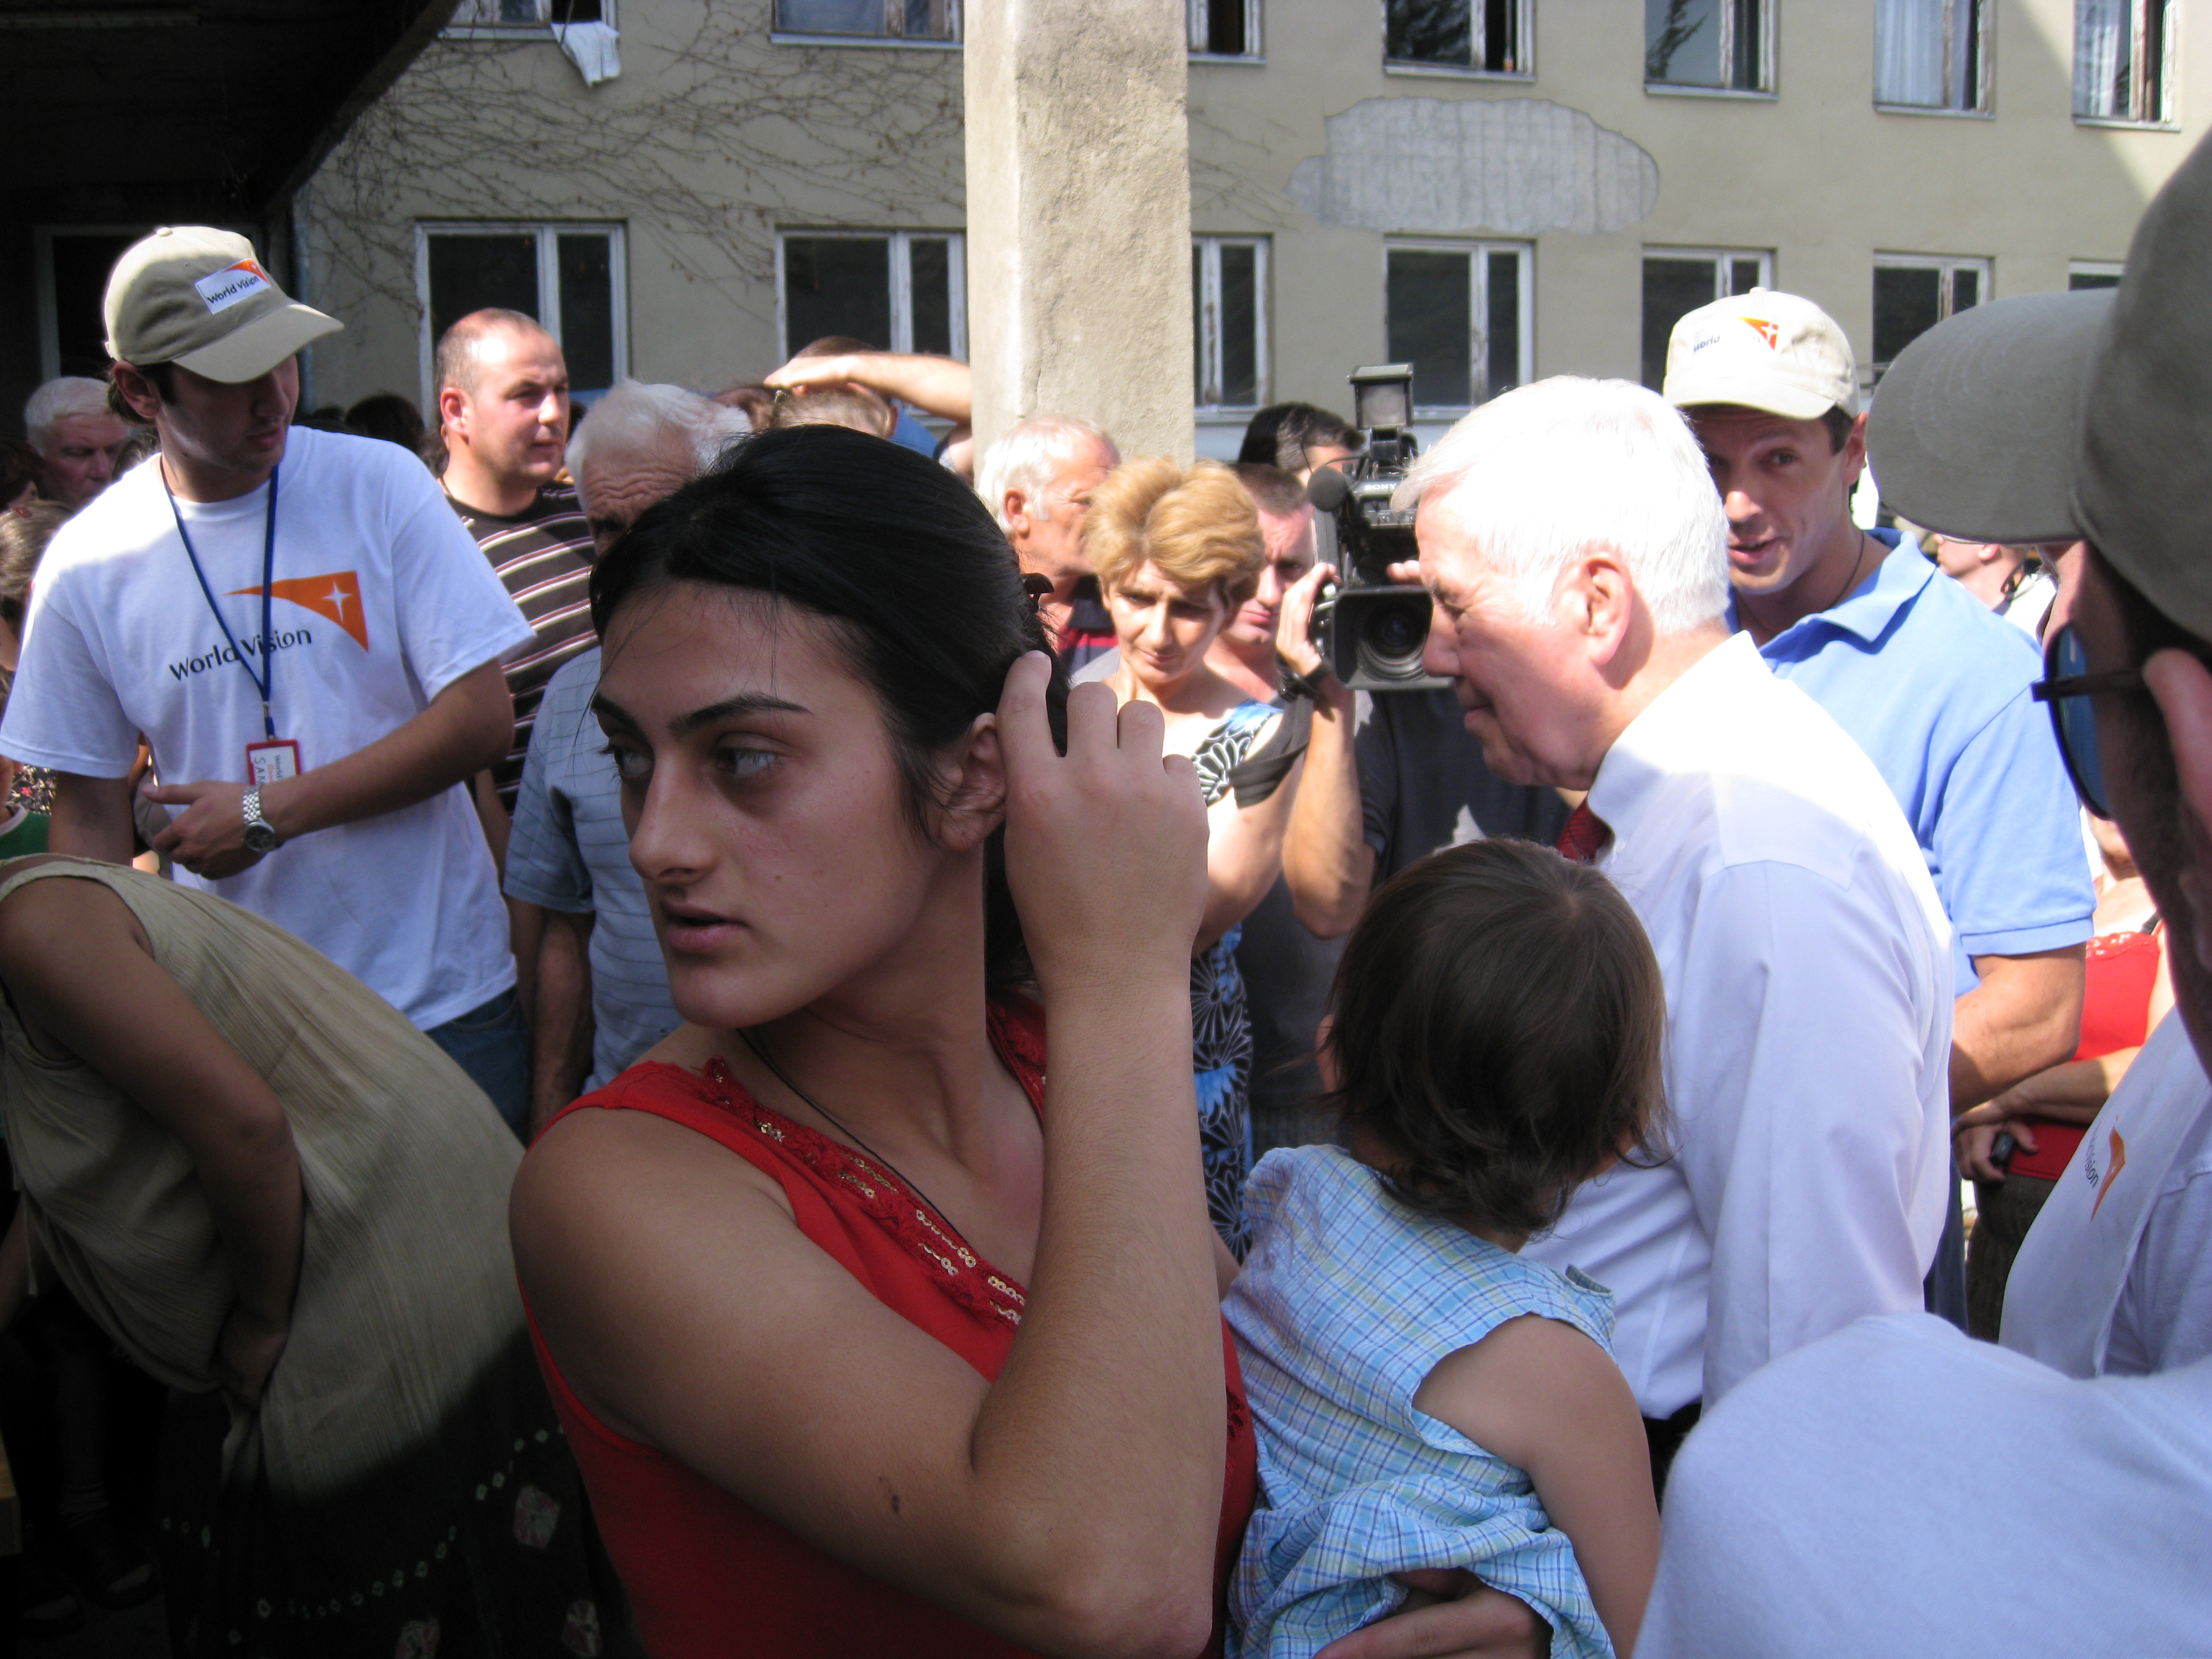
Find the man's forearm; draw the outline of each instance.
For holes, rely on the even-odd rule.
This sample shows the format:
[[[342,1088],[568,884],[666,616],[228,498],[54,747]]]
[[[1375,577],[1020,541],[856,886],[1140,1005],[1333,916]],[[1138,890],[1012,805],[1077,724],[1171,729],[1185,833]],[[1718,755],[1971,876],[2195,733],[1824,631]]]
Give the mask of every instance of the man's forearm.
[[[1956,1000],[1949,1079],[1954,1115],[1991,1099],[2027,1078],[2069,1059],[2078,1044],[2084,988],[2084,946],[2078,945],[2021,957],[1977,957],[1972,960],[1982,981]]]
[[[873,353],[854,354],[848,360],[854,368],[853,381],[885,396],[898,398],[938,417],[963,423],[972,419],[972,374],[969,366],[950,358],[915,354]]]
[[[533,1137],[578,1095],[589,1072],[595,1029],[592,1009],[588,943],[593,916],[545,910],[535,966],[536,1011],[533,1019],[530,1134]]]
[[[1303,779],[1284,839],[1283,867],[1298,921],[1321,939],[1340,937],[1352,930],[1364,907],[1372,883],[1376,855],[1366,842],[1353,732],[1356,706],[1353,695],[1332,681],[1317,697]]]
[[[47,842],[49,852],[117,864],[130,863],[135,846],[129,779],[97,777],[56,772]]]
[[[389,813],[434,797],[504,757],[513,737],[513,706],[499,663],[491,661],[447,685],[425,709],[384,737],[352,754],[311,765],[295,777],[264,787],[261,801],[263,814],[285,839]]]

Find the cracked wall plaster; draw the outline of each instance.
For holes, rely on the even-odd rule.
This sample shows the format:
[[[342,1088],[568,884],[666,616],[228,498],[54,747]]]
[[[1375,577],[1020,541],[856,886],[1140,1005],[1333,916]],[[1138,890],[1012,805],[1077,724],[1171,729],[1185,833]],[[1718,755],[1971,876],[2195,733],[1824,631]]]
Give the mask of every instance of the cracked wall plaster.
[[[1365,100],[1327,121],[1327,154],[1299,161],[1289,184],[1288,194],[1322,224],[1400,234],[1465,234],[1484,231],[1524,235],[1558,229],[1595,234],[1624,229],[1647,216],[1657,201],[1660,173],[1653,157],[1637,144],[1578,111],[1544,100],[1455,100],[1405,96]]]

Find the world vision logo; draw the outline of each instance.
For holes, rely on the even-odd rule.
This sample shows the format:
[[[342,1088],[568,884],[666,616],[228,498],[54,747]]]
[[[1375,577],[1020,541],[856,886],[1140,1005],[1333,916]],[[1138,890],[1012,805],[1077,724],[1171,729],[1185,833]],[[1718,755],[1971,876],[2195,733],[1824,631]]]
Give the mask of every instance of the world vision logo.
[[[302,606],[342,627],[365,652],[369,647],[356,573],[349,571],[330,574],[283,579],[269,585],[269,596]],[[229,591],[229,596],[260,596],[264,591],[260,585]]]
[[[1770,350],[1778,350],[1778,325],[1771,321],[1747,316],[1739,319],[1762,338]]]
[[[2108,1167],[2100,1180],[2096,1172],[2094,1151],[2085,1161],[2085,1169],[2091,1181],[2099,1182],[2098,1194],[2092,1211],[2093,1220],[2126,1162],[2125,1143],[2118,1128],[2110,1131],[2109,1141],[2111,1156]]]
[[[258,294],[275,287],[266,272],[251,257],[195,281],[194,287],[210,313],[217,313]]]

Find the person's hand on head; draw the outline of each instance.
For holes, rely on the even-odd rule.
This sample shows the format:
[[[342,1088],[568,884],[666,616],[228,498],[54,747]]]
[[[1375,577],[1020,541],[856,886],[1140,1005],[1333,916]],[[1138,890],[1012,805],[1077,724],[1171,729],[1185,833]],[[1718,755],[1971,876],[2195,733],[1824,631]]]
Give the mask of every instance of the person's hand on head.
[[[243,799],[247,791],[246,785],[212,781],[145,787],[145,799],[166,806],[182,806],[185,810],[150,842],[152,847],[191,873],[212,880],[234,876],[258,862],[261,855],[245,848]]]
[[[1336,581],[1335,567],[1318,563],[1285,591],[1278,617],[1275,648],[1278,658],[1299,677],[1311,679],[1325,669],[1322,657],[1310,637],[1313,616],[1322,585]]]
[[[1323,1648],[1316,1659],[1546,1659],[1551,1650],[1552,1629],[1524,1601],[1484,1584],[1471,1573],[1457,1570],[1423,1570],[1394,1575],[1413,1593],[1397,1612]]]
[[[854,383],[857,368],[851,356],[842,354],[833,356],[801,356],[794,358],[764,379],[763,384],[775,390],[799,391],[822,386]]]
[[[1101,684],[1077,686],[1068,697],[1066,753],[1056,751],[1046,714],[1050,665],[1042,653],[1029,653],[1010,669],[997,720],[1006,774],[1006,869],[1039,983],[1049,994],[1080,983],[1124,985],[1159,975],[1182,981],[1206,903],[1206,817],[1194,767],[1188,757],[1164,754],[1164,724],[1158,707],[1137,699],[1118,708],[1112,690]]]

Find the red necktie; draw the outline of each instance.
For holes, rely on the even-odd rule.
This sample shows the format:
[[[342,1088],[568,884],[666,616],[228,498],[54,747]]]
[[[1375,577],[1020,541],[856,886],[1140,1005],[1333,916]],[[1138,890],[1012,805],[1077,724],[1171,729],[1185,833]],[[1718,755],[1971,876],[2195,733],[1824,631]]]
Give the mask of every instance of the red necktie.
[[[1556,843],[1558,853],[1577,863],[1590,864],[1611,837],[1611,829],[1595,815],[1585,800],[1573,810]]]

